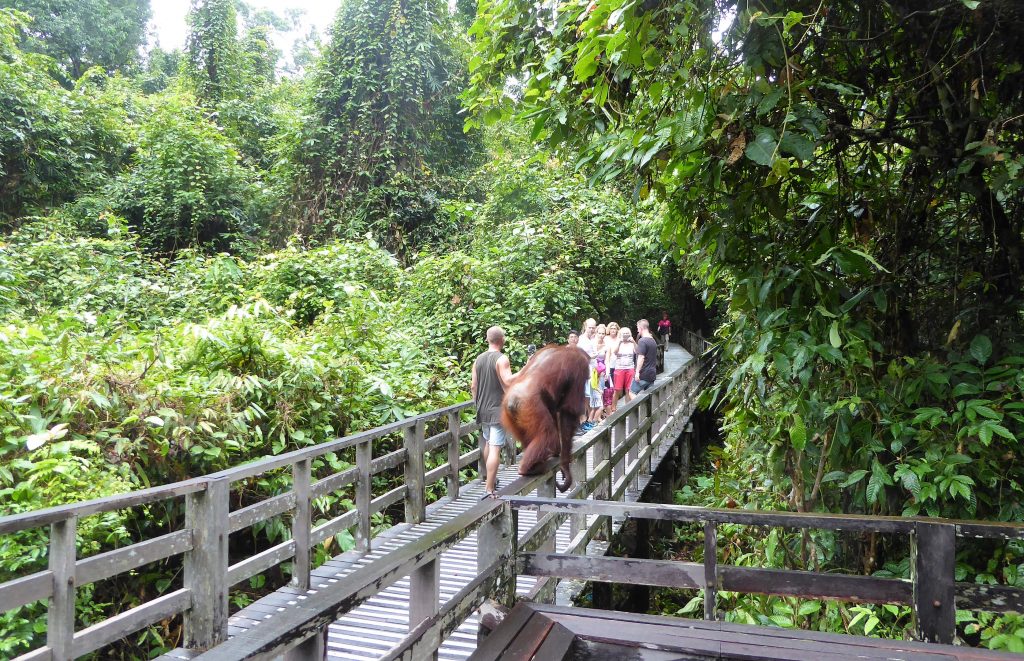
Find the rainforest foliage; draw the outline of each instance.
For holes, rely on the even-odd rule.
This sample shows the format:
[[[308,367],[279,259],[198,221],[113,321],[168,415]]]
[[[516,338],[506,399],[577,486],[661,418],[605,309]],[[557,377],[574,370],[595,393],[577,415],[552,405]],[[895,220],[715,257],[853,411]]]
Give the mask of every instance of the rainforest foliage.
[[[152,49],[145,60],[78,71],[48,49],[32,16],[0,8],[0,513],[11,514],[168,483],[324,441],[468,399],[468,368],[493,323],[506,327],[513,365],[523,365],[526,345],[559,340],[591,314],[628,320],[658,313],[678,278],[662,266],[656,203],[635,204],[611,186],[597,188],[509,126],[465,135],[458,97],[465,80],[467,44],[444,7],[344,3],[324,55],[308,64],[306,74],[283,77],[271,35],[293,23],[226,0],[195,0],[189,15],[189,37],[183,52]],[[77,588],[79,629],[181,586],[180,560]],[[181,507],[139,508],[81,519],[77,528],[80,558],[181,528]],[[45,641],[46,602],[0,613],[0,657],[12,657]],[[0,537],[0,581],[46,568],[46,529]],[[171,619],[101,652],[100,658],[143,658],[180,644],[180,619]],[[233,553],[256,552],[289,538],[288,522],[279,517],[232,537]],[[240,484],[240,507],[291,488],[290,476],[280,471]],[[231,596],[235,607],[289,577],[276,569],[241,585]],[[315,517],[325,520],[352,508],[352,494],[340,492],[317,500]],[[390,60],[393,69],[363,71],[369,62],[346,61],[359,42],[381,42],[374,66]],[[349,467],[355,458],[344,453],[327,457],[313,468],[320,476]],[[316,550],[320,560],[352,545],[347,531]]]
[[[678,494],[682,503],[1014,520],[1024,517],[1018,440],[1024,433],[1024,206],[1021,171],[1024,166],[1024,14],[1013,0],[943,0],[926,7],[895,1],[580,0],[558,4],[503,0],[458,3],[343,0],[328,35],[309,34],[286,62],[272,38],[297,22],[234,0],[192,0],[185,49],[140,51],[150,10],[145,1],[0,2],[0,512],[19,512],[174,481],[336,437],[467,398],[467,368],[491,323],[505,326],[514,368],[523,363],[525,344],[557,340],[588,315],[627,322],[668,309],[677,328],[716,322],[721,384],[708,402],[724,422],[724,447],[712,449],[706,471]],[[908,576],[907,546],[892,539],[737,529],[722,531],[724,562]],[[900,637],[911,627],[906,609],[722,595],[732,620]],[[79,626],[85,626],[179,586],[181,565],[161,561],[139,573],[79,588]],[[90,555],[180,527],[181,509],[137,508],[79,522],[79,554]],[[1024,587],[1024,548],[1016,543],[963,547],[957,579]],[[1024,652],[1024,620],[962,611],[959,632],[966,641]],[[0,657],[41,645],[46,628],[45,603],[0,613]],[[46,567],[45,532],[0,537],[0,581]],[[170,620],[103,651],[104,657],[141,658],[179,644],[180,627]],[[233,537],[233,547],[258,550],[287,539],[288,527],[278,518]],[[242,485],[239,507],[290,488],[289,475],[275,474]],[[288,577],[281,570],[258,576],[231,595],[236,605]],[[700,541],[683,529],[665,553],[700,557]],[[343,493],[317,501],[315,517],[330,517],[353,505]],[[699,612],[699,599],[667,594],[663,611]],[[315,471],[345,469],[353,457],[331,455]],[[325,557],[353,541],[343,533],[317,551]]]
[[[811,2],[682,0],[667,3],[603,0],[546,5],[519,0],[483,0],[475,25],[469,126],[515,117],[531,129],[533,137],[573,157],[595,182],[610,181],[666,203],[663,233],[693,284],[725,310],[717,335],[722,349],[722,381],[715,396],[727,437],[714,484],[730,478],[734,502],[812,510],[1021,520],[1024,492],[1019,443],[1024,434],[1024,307],[1024,178],[1024,16],[1019,3],[996,0],[949,0],[921,5],[890,0]],[[799,539],[798,562],[810,566],[862,565],[864,570],[906,574],[905,547],[872,536],[849,550],[828,539]],[[985,582],[1020,584],[1021,547],[1013,545],[963,558],[964,572]],[[987,629],[987,643],[1024,652],[1018,618],[1001,630]],[[1004,557],[1009,568],[994,571],[978,558]],[[788,626],[807,625],[792,606]]]

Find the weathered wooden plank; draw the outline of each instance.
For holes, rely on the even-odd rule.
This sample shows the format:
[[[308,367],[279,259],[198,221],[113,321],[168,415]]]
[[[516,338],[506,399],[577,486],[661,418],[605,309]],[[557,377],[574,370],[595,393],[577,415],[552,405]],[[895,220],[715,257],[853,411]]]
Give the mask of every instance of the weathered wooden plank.
[[[46,646],[36,649],[14,658],[12,661],[50,661],[53,659],[52,650]]]
[[[542,615],[536,613],[526,623],[511,642],[501,656],[504,661],[531,661],[539,648],[543,643],[556,622]]]
[[[407,428],[445,415],[451,411],[460,411],[473,406],[472,401],[454,405],[408,418],[321,444],[300,449],[219,472],[208,477],[214,478],[227,477],[232,481],[236,481],[257,475],[278,468],[291,465],[300,460],[316,458],[330,452],[336,452],[353,447],[365,440],[371,440],[402,431]]]
[[[556,623],[552,623],[553,625],[549,630],[543,642],[533,655],[529,658],[548,661],[566,661],[571,658],[570,654],[576,637],[572,632],[563,625]]]
[[[191,606],[192,595],[189,589],[184,588],[161,596],[142,605],[109,618],[101,622],[82,630],[74,635],[73,649],[75,658],[95,651],[109,644],[155,623],[183,612]]]
[[[477,532],[477,568],[482,571],[503,559],[507,560],[500,567],[493,597],[496,602],[510,608],[513,604],[515,583],[513,558],[517,552],[517,539],[518,523],[516,515],[506,503],[501,503],[495,517],[481,524]]]
[[[192,649],[204,649],[217,644],[227,638],[228,596],[227,570],[228,566],[229,510],[230,483],[227,478],[210,481],[205,491],[191,494],[186,497],[186,529],[193,530],[192,549],[184,555],[184,588],[191,590],[193,606],[186,611],[184,621],[185,647]]]
[[[304,599],[284,613],[250,632],[245,636],[236,637],[197,657],[208,661],[246,659],[268,659],[291,646],[293,641],[304,639],[336,619],[339,614],[350,610],[408,573],[416,566],[460,542],[479,524],[484,524],[499,514],[504,504],[499,501],[481,502],[471,510],[452,519],[424,538],[410,543],[387,555],[385,559],[375,562]]]
[[[47,633],[46,644],[54,658],[61,660],[73,658],[72,654],[75,625],[75,608],[76,590],[75,577],[77,517],[73,516],[53,523],[50,528],[49,569],[53,577],[53,587],[47,614]]]
[[[527,602],[519,602],[510,612],[500,627],[488,635],[477,647],[471,659],[498,659],[527,624],[536,615],[534,610]]]
[[[565,578],[587,581],[595,581],[664,587],[699,589],[705,586],[704,569],[703,564],[658,560],[594,556],[582,556],[571,554],[545,553],[523,553],[518,556],[517,567],[519,573],[533,576]]]
[[[556,612],[541,610],[542,605],[535,605],[538,613],[565,626],[581,639],[638,645],[648,649],[673,649],[686,654],[715,654],[715,645],[721,645],[721,651],[730,650],[727,658],[754,659],[803,659],[807,660],[834,659],[903,659],[907,660],[940,659],[956,659],[958,648],[949,647],[935,648],[898,641],[891,641],[844,635],[688,620],[633,614],[589,611],[585,614],[564,608]]]
[[[424,452],[431,452],[443,446],[447,446],[450,439],[450,432],[446,428],[446,430],[435,434],[424,439]]]
[[[1024,524],[1016,522],[961,521],[956,521],[958,535],[965,537],[1011,540],[1024,539]]]
[[[106,512],[114,511],[174,498],[203,490],[210,479],[206,476],[162,486],[154,487],[117,495],[0,517],[0,536],[24,530],[42,527],[74,516],[80,518]]]
[[[980,610],[994,612],[1009,612],[1024,613],[1024,590],[1010,586],[1000,585],[988,585],[972,583],[957,583],[956,587],[956,608],[967,610]]]
[[[405,470],[405,482],[407,489],[405,500],[405,522],[410,523],[421,523],[425,518],[425,484],[424,480],[425,472],[425,458],[423,449],[424,431],[424,423],[420,420],[415,426],[404,429],[404,444],[406,453]]]
[[[460,478],[461,460],[460,456],[461,418],[456,412],[448,413],[448,427],[447,432],[448,438],[447,459],[447,466],[450,471],[447,482],[447,495],[453,499],[458,499],[460,490]]]
[[[951,644],[955,635],[955,556],[956,528],[952,524],[917,521],[911,551],[913,563],[913,604],[919,638],[926,641]]]
[[[193,532],[189,529],[174,532],[77,561],[75,571],[76,585],[83,585],[102,580],[172,556],[190,551],[192,547]]]
[[[428,486],[438,481],[443,479],[447,481],[451,473],[449,465],[443,464],[425,473],[424,481],[424,485]]]
[[[269,548],[264,551],[230,566],[227,572],[227,585],[232,586],[279,564],[293,557],[295,552],[295,540],[288,540]]]
[[[635,502],[625,503],[604,500],[582,501],[568,501],[564,499],[549,499],[519,497],[510,497],[510,503],[520,509],[544,511],[563,511],[621,517],[659,519],[680,522],[698,522],[711,521],[744,525],[855,531],[863,532],[910,533],[918,520],[908,517],[878,517],[859,515],[788,512],[774,512],[750,510],[706,508],[676,505],[665,505]]]
[[[357,517],[356,546],[357,550],[364,553],[371,550],[372,482],[372,444],[368,441],[359,444],[356,448],[357,454],[357,461],[358,479],[356,485],[356,509]]]
[[[404,485],[390,490],[372,500],[369,510],[371,514],[381,511],[403,500],[406,496],[406,487]]]
[[[54,575],[51,570],[45,570],[8,581],[0,585],[0,612],[9,610],[40,600],[48,598],[52,595]]]
[[[355,483],[358,477],[357,468],[350,468],[343,471],[328,476],[312,484],[311,489],[311,494],[313,499],[319,498],[329,493],[343,489]]]
[[[230,513],[229,518],[230,532],[233,533],[291,510],[295,508],[295,495],[292,490],[263,500]]]
[[[911,582],[898,579],[886,579],[873,577],[776,569],[767,569],[718,565],[719,589],[739,592],[817,598],[837,599],[851,602],[885,604],[910,604],[913,596],[913,587]]]
[[[409,611],[409,628],[415,628],[429,621],[433,622],[439,612],[439,582],[440,562],[439,558],[435,557],[413,570],[410,576]],[[437,659],[437,649],[435,645],[432,651],[423,649],[419,659]]]
[[[192,650],[188,650],[181,648],[177,648],[158,657],[155,661],[186,661],[191,659],[195,656],[196,652]]]
[[[704,620],[718,620],[717,601],[717,595],[719,586],[719,577],[717,559],[718,554],[717,547],[717,525],[712,521],[705,521],[704,526],[704,560],[703,564],[704,582]]]
[[[353,509],[331,520],[313,528],[310,537],[312,547],[322,543],[327,539],[337,534],[342,531],[357,525],[358,510]]]
[[[387,471],[393,470],[403,466],[406,461],[406,450],[402,448],[374,458],[371,464],[371,473],[375,475]]]
[[[305,459],[294,463],[292,473],[293,491],[295,495],[295,509],[292,519],[292,537],[294,541],[294,559],[292,567],[292,582],[294,586],[301,590],[309,589],[311,562],[310,552],[312,519],[310,487],[311,483],[311,460]]]
[[[460,456],[459,466],[460,470],[469,466],[480,459],[481,455],[481,450],[478,448],[475,449],[465,454]]]
[[[551,513],[539,518],[538,522],[526,533],[520,537],[519,544],[519,550],[522,552],[531,552],[542,548],[546,546],[553,546],[552,544],[556,530],[562,525],[566,518],[565,514]]]
[[[616,643],[576,638],[573,646],[574,652],[574,661],[655,661],[717,661],[722,658],[718,652],[702,655],[689,651],[683,657],[679,649],[659,649],[652,646],[638,647],[632,644]],[[478,657],[474,656],[470,658],[476,661]]]

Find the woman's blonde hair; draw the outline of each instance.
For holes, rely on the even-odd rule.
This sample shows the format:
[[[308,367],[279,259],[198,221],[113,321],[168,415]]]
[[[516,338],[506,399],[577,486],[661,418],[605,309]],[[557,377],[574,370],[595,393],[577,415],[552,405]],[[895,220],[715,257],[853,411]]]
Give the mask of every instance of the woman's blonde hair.
[[[619,336],[620,340],[628,339],[632,340],[632,333],[629,327],[622,327],[619,332]]]

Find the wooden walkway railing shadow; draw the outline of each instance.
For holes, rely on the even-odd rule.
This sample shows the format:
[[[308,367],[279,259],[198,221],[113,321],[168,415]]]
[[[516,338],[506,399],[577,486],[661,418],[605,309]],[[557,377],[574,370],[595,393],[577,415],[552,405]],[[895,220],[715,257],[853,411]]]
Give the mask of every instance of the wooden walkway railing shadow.
[[[0,518],[0,536],[49,527],[48,568],[0,584],[0,612],[42,600],[48,601],[46,645],[17,658],[66,660],[94,652],[122,638],[171,617],[183,615],[184,647],[167,658],[190,658],[194,651],[210,650],[211,658],[240,658],[231,651],[244,640],[268,658],[301,644],[297,655],[319,654],[316,639],[330,620],[404,575],[412,577],[409,616],[414,632],[428,630],[426,641],[438,641],[480,603],[490,588],[504,580],[499,568],[508,564],[489,561],[474,581],[440,609],[438,603],[438,554],[478,528],[481,548],[487,553],[511,536],[500,502],[484,503],[436,528],[429,536],[386,555],[387,562],[371,562],[342,579],[332,579],[311,589],[314,569],[311,549],[345,530],[354,530],[359,554],[373,550],[372,515],[402,503],[406,527],[422,524],[427,516],[427,488],[442,482],[451,502],[468,486],[459,474],[480,459],[478,425],[461,420],[473,404],[463,403],[309,448],[305,448],[198,478],[106,498]],[[570,496],[616,498],[650,472],[653,453],[675,438],[709,372],[709,362],[698,360],[673,371],[642,397],[620,408],[607,425],[576,444],[574,474],[582,476]],[[183,557],[183,586],[86,628],[75,630],[75,604],[77,587],[114,577],[175,556]],[[81,518],[125,509],[184,501],[185,524],[182,529],[89,557],[79,557],[74,539]],[[298,596],[294,607],[272,609],[282,617],[264,617],[255,629],[236,628],[239,635],[229,641],[229,593],[232,586],[288,561],[293,585],[278,592]],[[230,562],[229,535],[282,515],[291,517],[291,538],[246,558]],[[232,511],[232,486],[281,469],[292,473],[291,490]],[[354,490],[355,508],[314,526],[313,505],[316,498],[345,489]],[[553,495],[554,463],[543,476],[520,479],[502,489],[502,493]],[[312,464],[319,458],[348,450],[355,453],[355,467],[315,478]],[[527,548],[554,550],[549,539],[565,515],[555,513],[539,522],[525,542]],[[573,520],[573,548],[583,549],[607,523]],[[401,484],[377,495],[372,490],[374,478],[389,471],[401,471]],[[401,433],[402,448],[374,457],[374,441]],[[431,452],[445,452],[448,461],[428,471],[424,458]],[[685,340],[698,355],[709,347],[704,340],[690,333]],[[464,453],[467,442],[475,447]]]

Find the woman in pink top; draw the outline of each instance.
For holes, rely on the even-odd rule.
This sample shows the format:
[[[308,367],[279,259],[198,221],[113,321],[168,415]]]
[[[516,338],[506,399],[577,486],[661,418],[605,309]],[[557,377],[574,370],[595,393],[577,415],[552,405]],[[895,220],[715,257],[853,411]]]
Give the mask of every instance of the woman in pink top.
[[[624,327],[619,330],[619,340],[614,349],[614,391],[612,406],[612,412],[616,409],[619,397],[629,390],[634,374],[636,350],[636,344],[632,337],[631,329]],[[612,352],[610,348],[609,352],[610,356]]]

